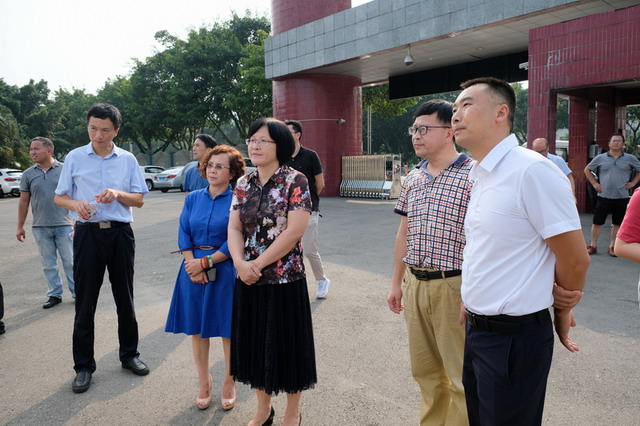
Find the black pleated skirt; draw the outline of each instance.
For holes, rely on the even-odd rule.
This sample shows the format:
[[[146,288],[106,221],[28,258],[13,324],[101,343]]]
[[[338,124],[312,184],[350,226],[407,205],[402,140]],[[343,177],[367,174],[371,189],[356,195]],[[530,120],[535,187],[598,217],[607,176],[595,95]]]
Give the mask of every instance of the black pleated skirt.
[[[312,323],[306,279],[284,284],[250,286],[237,279],[234,298],[231,346],[231,374],[235,380],[249,385],[253,388],[262,390],[268,394],[294,393],[312,388],[317,381]]]

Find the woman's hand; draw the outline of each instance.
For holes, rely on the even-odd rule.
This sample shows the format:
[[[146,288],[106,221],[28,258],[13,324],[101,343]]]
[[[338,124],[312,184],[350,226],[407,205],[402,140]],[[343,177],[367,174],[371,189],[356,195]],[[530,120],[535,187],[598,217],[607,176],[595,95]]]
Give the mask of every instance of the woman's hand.
[[[203,270],[199,257],[198,259],[185,260],[185,269],[189,276],[195,276],[204,271]]]
[[[254,284],[258,281],[261,276],[261,270],[258,266],[254,261],[241,261],[236,264],[236,268],[239,277],[241,281],[248,285]]]
[[[191,276],[190,277],[191,281],[195,283],[203,284],[207,284],[209,280],[208,279],[206,272],[202,272],[198,273]]]
[[[196,283],[205,284],[208,282],[208,278],[200,263],[200,258],[197,259],[185,260],[185,269],[190,278],[192,282]]]

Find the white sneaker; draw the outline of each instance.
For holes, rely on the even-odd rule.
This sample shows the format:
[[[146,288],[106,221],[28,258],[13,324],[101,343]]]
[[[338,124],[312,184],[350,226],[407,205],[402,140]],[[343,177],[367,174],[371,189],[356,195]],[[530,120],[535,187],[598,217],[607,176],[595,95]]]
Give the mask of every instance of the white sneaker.
[[[317,292],[316,297],[317,299],[321,299],[325,298],[328,293],[331,282],[329,279],[325,279],[327,280],[319,280],[317,283]]]

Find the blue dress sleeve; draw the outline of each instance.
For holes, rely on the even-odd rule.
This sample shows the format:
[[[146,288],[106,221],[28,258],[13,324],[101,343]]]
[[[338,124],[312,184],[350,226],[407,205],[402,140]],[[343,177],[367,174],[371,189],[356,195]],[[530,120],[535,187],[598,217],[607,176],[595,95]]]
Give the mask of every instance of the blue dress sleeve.
[[[178,246],[181,250],[189,248],[194,246],[191,235],[191,229],[190,222],[192,202],[193,198],[192,194],[188,194],[185,200],[182,211],[180,215],[179,221],[178,238]]]

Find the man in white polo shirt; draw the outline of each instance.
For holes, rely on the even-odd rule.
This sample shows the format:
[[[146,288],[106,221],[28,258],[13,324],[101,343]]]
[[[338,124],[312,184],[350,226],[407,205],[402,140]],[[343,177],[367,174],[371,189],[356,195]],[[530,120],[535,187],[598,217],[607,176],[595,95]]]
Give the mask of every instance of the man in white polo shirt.
[[[573,319],[570,307],[578,302],[585,282],[589,259],[583,248],[585,243],[577,210],[568,180],[556,166],[539,155],[519,146],[516,137],[511,133],[515,108],[515,93],[507,82],[493,78],[479,78],[462,83],[463,91],[455,102],[452,123],[457,143],[470,151],[477,162],[468,175],[473,184],[465,222],[466,245],[464,250],[463,273],[461,292],[467,319],[463,379],[470,425],[541,425],[547,379],[553,352],[553,328],[548,308],[554,304],[553,283],[577,295],[570,304],[554,308],[556,330],[563,345],[572,352],[579,349],[569,338],[569,329]]]

